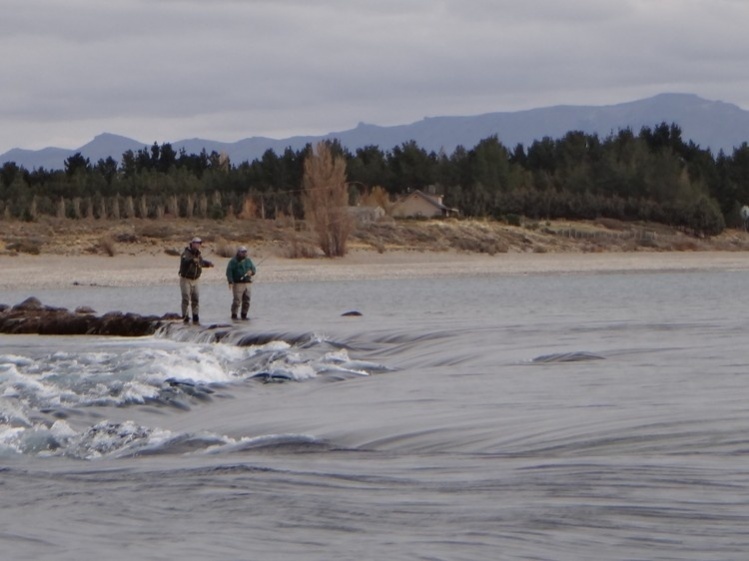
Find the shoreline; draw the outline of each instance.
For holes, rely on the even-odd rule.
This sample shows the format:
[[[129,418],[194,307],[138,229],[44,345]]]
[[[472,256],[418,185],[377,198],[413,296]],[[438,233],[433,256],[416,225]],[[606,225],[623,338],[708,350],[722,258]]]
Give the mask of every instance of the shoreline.
[[[320,281],[348,281],[398,279],[421,279],[469,276],[499,276],[533,274],[567,274],[653,272],[684,272],[706,270],[749,270],[749,254],[741,251],[557,253],[503,253],[494,255],[454,252],[391,251],[382,253],[356,249],[343,258],[289,259],[260,253],[251,257],[258,266],[257,282],[265,283]],[[96,255],[21,255],[0,257],[0,290],[40,289],[94,286],[128,287],[176,284],[179,258],[163,254],[118,255],[111,257]],[[217,266],[203,271],[203,283],[224,283],[224,269],[228,259],[209,254],[205,256]]]

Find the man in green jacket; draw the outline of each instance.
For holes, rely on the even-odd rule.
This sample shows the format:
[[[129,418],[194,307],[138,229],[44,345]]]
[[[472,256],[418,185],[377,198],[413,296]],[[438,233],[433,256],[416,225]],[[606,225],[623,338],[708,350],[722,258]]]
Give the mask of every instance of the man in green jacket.
[[[239,247],[235,256],[231,258],[227,266],[226,273],[228,283],[233,297],[231,307],[231,319],[237,319],[237,313],[240,309],[241,302],[241,319],[247,320],[250,306],[252,276],[256,275],[256,268],[252,261],[247,254],[247,248],[244,246]]]

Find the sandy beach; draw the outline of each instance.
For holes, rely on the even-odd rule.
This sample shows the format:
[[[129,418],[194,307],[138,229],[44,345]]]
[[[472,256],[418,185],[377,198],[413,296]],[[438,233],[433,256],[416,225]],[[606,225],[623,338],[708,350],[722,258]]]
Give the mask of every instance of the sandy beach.
[[[355,251],[340,259],[287,259],[271,255],[253,255],[259,269],[256,281],[266,283],[312,281],[451,277],[485,275],[612,273],[651,271],[749,270],[749,255],[744,252],[701,251],[691,252],[531,253],[510,253],[493,255],[452,252],[425,252],[397,251],[381,253],[374,251]],[[71,286],[148,286],[176,283],[179,258],[165,254],[117,255],[112,257],[97,255],[30,255],[0,256],[0,290],[59,288]],[[224,283],[224,270],[228,260],[209,253],[205,256],[216,264],[215,268],[204,270],[204,283]]]

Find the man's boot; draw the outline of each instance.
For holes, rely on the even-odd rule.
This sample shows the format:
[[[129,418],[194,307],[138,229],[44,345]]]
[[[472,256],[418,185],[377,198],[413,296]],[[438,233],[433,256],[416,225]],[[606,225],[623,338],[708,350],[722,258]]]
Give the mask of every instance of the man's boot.
[[[199,324],[199,316],[194,314],[192,318],[193,324]]]

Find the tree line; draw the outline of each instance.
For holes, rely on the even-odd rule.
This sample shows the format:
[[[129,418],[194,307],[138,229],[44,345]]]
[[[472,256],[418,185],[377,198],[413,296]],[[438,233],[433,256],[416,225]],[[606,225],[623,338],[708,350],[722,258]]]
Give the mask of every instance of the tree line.
[[[482,140],[471,148],[460,146],[450,154],[425,150],[412,141],[385,151],[374,145],[350,151],[335,141],[328,142],[331,152],[344,160],[350,203],[355,204],[374,192],[385,193],[391,199],[418,188],[443,195],[444,203],[466,217],[504,218],[520,215],[535,219],[591,219],[600,217],[661,222],[703,235],[717,234],[727,226],[741,226],[740,208],[749,202],[749,146],[746,142],[729,154],[712,152],[682,138],[681,129],[675,124],[663,123],[639,130],[623,129],[604,137],[573,130],[557,140],[547,136],[526,146],[505,147],[495,135]],[[283,215],[304,218],[303,183],[304,163],[313,151],[311,144],[298,151],[288,148],[280,154],[268,149],[259,159],[235,163],[217,152],[194,154],[174,150],[170,144],[154,144],[141,150],[124,152],[119,163],[111,157],[92,163],[78,152],[64,161],[64,170],[25,169],[9,161],[0,168],[0,218],[33,220],[42,215],[102,218],[198,216],[220,219],[229,215],[269,218]]]

